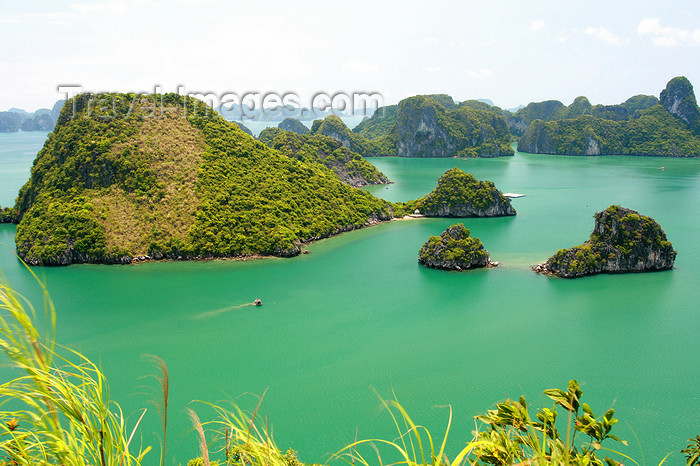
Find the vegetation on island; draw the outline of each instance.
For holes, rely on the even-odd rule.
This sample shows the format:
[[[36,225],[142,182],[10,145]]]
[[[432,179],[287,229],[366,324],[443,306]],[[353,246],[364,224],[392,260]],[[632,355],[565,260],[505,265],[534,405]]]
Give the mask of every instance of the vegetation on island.
[[[470,230],[460,223],[450,226],[438,236],[431,236],[427,242],[420,248],[418,259],[419,263],[427,267],[448,270],[455,270],[459,271],[482,267],[490,266],[489,254],[479,239],[470,236]]]
[[[523,152],[570,155],[630,155],[683,157],[700,156],[700,114],[691,83],[685,77],[678,77],[671,80],[661,95],[661,100],[644,96],[635,96],[619,106],[591,106],[587,99],[580,97],[569,108],[548,103],[545,117],[533,120],[523,131],[523,126],[511,118],[511,126],[524,133],[518,144],[518,150]],[[515,118],[520,114],[532,114],[531,104],[516,113]]]
[[[274,132],[275,136],[268,145],[286,156],[308,163],[319,163],[331,170],[345,183],[355,187],[369,185],[390,183],[389,179],[374,166],[358,154],[345,147],[338,141],[322,134],[311,134],[301,135],[288,131],[281,130]],[[269,141],[269,132],[265,135],[265,139]]]
[[[252,137],[253,135],[252,131],[246,126],[241,122],[233,121],[231,122],[234,124],[245,133]]]
[[[13,108],[6,111],[0,112],[0,133],[23,131],[51,131],[54,127],[60,111],[65,101],[60,99],[53,107],[53,109],[43,108],[31,113],[21,109]]]
[[[359,135],[352,132],[338,116],[334,115],[327,115],[324,119],[314,120],[310,133],[329,137],[337,141],[344,147],[363,156],[375,155],[379,151],[377,144]]]
[[[534,267],[535,271],[548,273],[567,278],[575,278],[600,273],[640,272],[672,269],[677,254],[662,228],[654,219],[640,214],[636,211],[613,205],[602,211],[595,214],[595,226],[589,240],[583,244],[569,249],[561,249],[543,264]]]
[[[513,154],[507,125],[500,109],[481,102],[471,101],[456,104],[449,95],[418,95],[402,100],[398,105],[379,108],[372,117],[359,124],[352,132],[338,117],[332,116],[314,122],[312,132],[324,134],[339,141],[346,147],[364,156],[441,157],[492,157]]]
[[[141,444],[140,425],[148,410],[143,409],[135,419],[128,419],[117,402],[110,397],[108,381],[99,367],[78,351],[58,346],[55,339],[56,310],[44,286],[44,299],[48,332],[43,335],[35,326],[36,311],[28,301],[4,283],[0,283],[0,348],[12,367],[21,374],[0,386],[0,463],[4,466],[63,465],[108,465],[139,466],[156,454],[151,446]],[[628,445],[611,432],[617,421],[613,408],[597,417],[589,405],[581,401],[583,393],[577,381],[572,379],[565,390],[550,389],[543,392],[552,402],[551,407],[540,407],[533,415],[524,397],[497,403],[495,408],[475,417],[476,428],[460,450],[449,453],[447,445],[452,419],[451,407],[443,439],[433,437],[428,429],[416,424],[396,399],[381,401],[399,431],[395,440],[371,439],[354,441],[330,457],[329,462],[341,461],[368,466],[399,463],[436,466],[533,464],[538,465],[619,465],[628,455],[606,447],[612,442]],[[199,446],[200,457],[188,461],[188,465],[304,466],[293,449],[284,453],[278,448],[267,420],[257,416],[259,404],[249,413],[235,405],[227,409],[217,405],[200,402],[187,410],[193,425],[192,443]],[[170,380],[166,363],[154,356],[159,373],[157,377],[162,398],[158,406],[161,422],[159,465],[166,464]],[[687,466],[698,466],[700,454],[700,437],[695,437],[683,451]],[[203,421],[195,410],[214,413]]]
[[[288,157],[256,141],[198,101],[173,94],[143,96],[131,94],[82,94],[65,104],[56,128],[37,156],[28,182],[21,188],[15,208],[14,220],[18,222],[16,242],[19,255],[31,264],[59,265],[77,262],[129,262],[133,256],[180,258],[227,257],[256,254],[286,256],[298,254],[303,242],[360,227],[377,220],[392,218],[391,204],[342,183],[334,173],[319,163],[310,163]]]
[[[286,118],[277,125],[280,129],[302,135],[309,133],[310,131],[300,120],[293,118]]]
[[[353,132],[367,139],[378,139],[389,134],[398,117],[399,104],[380,107],[373,113],[371,117],[366,118],[360,123],[352,129]]]
[[[477,180],[474,176],[456,167],[445,172],[438,181],[437,186],[433,191],[420,199],[403,204],[404,209],[410,213],[418,210],[420,214],[429,217],[486,217],[515,215],[516,213],[510,202],[495,186],[493,182]]]

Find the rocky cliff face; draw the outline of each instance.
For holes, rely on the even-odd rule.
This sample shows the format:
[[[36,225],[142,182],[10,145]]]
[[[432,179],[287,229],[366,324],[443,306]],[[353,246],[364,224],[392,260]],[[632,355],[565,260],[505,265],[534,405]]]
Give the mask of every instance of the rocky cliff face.
[[[700,129],[700,113],[692,85],[688,79],[684,77],[674,77],[667,85],[660,95],[660,102],[667,111],[679,118],[694,129]]]
[[[419,263],[427,267],[448,270],[454,270],[458,271],[484,267],[491,265],[489,254],[479,239],[470,237],[470,231],[461,224],[449,226],[440,236],[432,236],[422,247],[419,253]]]
[[[518,151],[532,153],[570,155],[625,155],[679,157],[700,157],[700,115],[690,83],[684,78],[674,78],[661,94],[662,100],[657,105],[654,97],[641,95],[634,96],[621,105],[588,107],[582,98],[577,99],[578,111],[585,109],[585,114],[548,121],[541,119],[533,121],[518,142]],[[568,109],[568,114],[577,114],[572,110],[573,104]]]
[[[574,278],[601,273],[641,272],[671,269],[677,254],[659,224],[651,218],[640,214],[633,210],[614,205],[605,210],[595,214],[595,227],[590,239],[582,245],[567,249],[560,250],[545,263],[535,266],[534,270],[541,273],[547,273],[566,278]]]
[[[399,105],[398,117],[391,134],[396,145],[396,155],[406,157],[492,157],[513,155],[510,145],[510,134],[505,120],[500,113],[500,109],[492,111],[474,107],[467,102],[455,107],[447,108],[430,96],[416,96],[404,100]]]
[[[429,217],[490,217],[515,215],[516,213],[510,202],[490,181],[478,181],[470,174],[464,172],[458,168],[449,169],[439,180],[436,189],[423,198],[417,201],[416,206],[420,213]]]

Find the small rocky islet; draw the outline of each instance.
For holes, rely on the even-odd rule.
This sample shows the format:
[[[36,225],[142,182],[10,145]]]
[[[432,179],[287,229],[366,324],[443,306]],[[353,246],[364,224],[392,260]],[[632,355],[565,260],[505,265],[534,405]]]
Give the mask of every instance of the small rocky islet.
[[[498,265],[491,262],[489,253],[478,238],[470,237],[470,230],[460,223],[451,225],[438,236],[431,236],[419,251],[419,263],[427,267],[445,270],[460,271]]]
[[[554,275],[565,278],[574,278],[603,273],[622,273],[667,270],[672,268],[677,254],[662,228],[655,220],[636,211],[616,205],[612,205],[603,211],[595,213],[595,226],[589,240],[582,245],[558,251],[544,263],[532,267],[535,272]]]

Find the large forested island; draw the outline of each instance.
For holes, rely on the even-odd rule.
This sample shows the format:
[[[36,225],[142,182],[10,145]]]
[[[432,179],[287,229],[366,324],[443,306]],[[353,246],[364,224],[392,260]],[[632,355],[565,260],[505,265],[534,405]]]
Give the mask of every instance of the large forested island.
[[[153,96],[140,98],[129,94],[84,95],[66,104],[52,133],[35,160],[30,179],[21,189],[11,216],[18,223],[16,241],[18,254],[29,263],[52,265],[86,262],[112,263],[129,262],[135,255],[156,258],[192,258],[248,255],[253,254],[287,256],[298,254],[303,242],[364,226],[393,216],[390,203],[347,185],[321,163],[308,159],[303,161],[286,156],[256,141],[198,101],[173,94],[163,95],[163,108],[153,113],[143,109],[153,105]]]
[[[573,155],[627,155],[683,157],[700,156],[700,115],[692,85],[685,77],[675,77],[660,94],[660,100],[652,96],[637,95],[619,105],[605,106],[600,105],[592,106],[585,97],[578,97],[568,108],[556,100],[531,104],[507,118],[513,135],[522,135],[518,144],[518,151],[533,153]]]
[[[641,272],[672,269],[677,254],[661,226],[656,221],[633,210],[614,205],[595,214],[595,226],[589,240],[583,244],[569,249],[561,249],[544,263],[532,268],[537,272],[551,274],[566,278],[576,278],[601,273]]]
[[[452,216],[499,215],[505,200],[490,182],[478,182],[470,175],[459,172],[445,174],[435,193],[421,200],[393,204],[351,186],[387,182],[387,178],[366,161],[331,138],[315,131],[303,136],[279,129],[264,145],[195,99],[172,94],[145,96],[129,94],[82,94],[66,102],[53,132],[35,159],[29,181],[21,188],[14,208],[0,210],[0,220],[18,223],[16,241],[18,255],[31,265],[64,265],[74,263],[129,263],[134,259],[193,259],[258,255],[289,256],[299,254],[303,243],[404,215],[408,208],[424,208],[427,214]],[[450,193],[442,193],[440,185],[450,186]],[[440,210],[443,203],[451,210]]]

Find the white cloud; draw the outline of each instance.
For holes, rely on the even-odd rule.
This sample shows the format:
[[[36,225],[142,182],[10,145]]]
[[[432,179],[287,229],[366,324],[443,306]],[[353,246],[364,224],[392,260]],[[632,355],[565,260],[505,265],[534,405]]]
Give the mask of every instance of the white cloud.
[[[652,42],[655,46],[674,46],[683,44],[692,45],[700,45],[700,29],[696,29],[692,31],[673,27],[661,26],[659,18],[646,18],[641,21],[638,26],[637,31],[640,36],[650,35]]]
[[[530,26],[530,30],[533,31],[537,31],[542,29],[546,26],[544,20],[540,19],[536,19],[531,22]]]
[[[622,44],[621,39],[616,35],[606,28],[602,26],[597,28],[589,26],[584,31],[587,35],[591,35],[597,39],[610,44],[618,46]]]
[[[428,67],[426,70],[431,73],[436,73],[440,72],[441,68],[439,67]]]
[[[376,73],[386,71],[383,67],[373,64],[365,60],[358,58],[350,58],[345,61],[341,66],[344,71],[352,73],[366,74],[371,73]]]
[[[423,37],[421,40],[422,43],[427,44],[437,44],[440,42],[438,38],[434,37]]]
[[[493,75],[492,71],[486,68],[481,68],[478,70],[469,69],[465,71],[466,75],[474,79],[484,79],[489,77]]]

